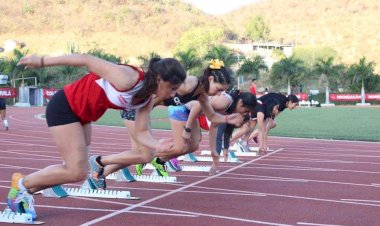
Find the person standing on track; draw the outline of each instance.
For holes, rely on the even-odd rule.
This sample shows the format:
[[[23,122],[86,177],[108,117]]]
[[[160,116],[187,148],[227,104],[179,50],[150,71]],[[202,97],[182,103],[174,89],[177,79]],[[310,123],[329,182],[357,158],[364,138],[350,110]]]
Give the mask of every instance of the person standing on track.
[[[152,94],[164,99],[174,96],[176,90],[182,84],[186,77],[186,72],[181,64],[173,58],[160,59],[155,58],[150,61],[149,70],[145,73],[132,66],[126,65],[117,65],[90,55],[73,54],[53,57],[42,57],[34,55],[23,57],[17,65],[23,65],[27,68],[37,68],[47,66],[65,65],[72,66],[86,66],[89,73],[78,80],[65,86],[63,90],[58,91],[50,101],[46,109],[46,117],[48,126],[55,140],[59,152],[64,160],[64,164],[52,165],[32,174],[25,176],[19,173],[14,173],[12,177],[12,185],[7,198],[7,204],[13,211],[30,213],[35,220],[36,213],[32,194],[43,189],[66,183],[72,183],[86,180],[89,171],[88,156],[88,148],[91,142],[91,122],[97,121],[107,109],[137,109],[135,131],[131,134],[138,143],[137,148],[159,151],[170,149],[174,144],[167,139],[156,140],[152,137],[149,125],[150,113],[153,105]]]
[[[254,77],[254,79],[252,79],[252,81],[250,85],[250,89],[249,87],[250,93],[251,93],[256,96],[257,94],[257,81]]]
[[[4,98],[0,98],[0,121],[2,121],[4,125],[5,129],[5,130],[9,130],[9,126],[8,121],[6,118],[6,102]]]

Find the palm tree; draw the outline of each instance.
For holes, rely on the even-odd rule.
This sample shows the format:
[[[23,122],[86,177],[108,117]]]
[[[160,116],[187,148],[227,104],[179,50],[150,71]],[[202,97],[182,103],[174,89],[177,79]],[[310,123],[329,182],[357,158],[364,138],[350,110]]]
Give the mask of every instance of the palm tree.
[[[318,74],[325,77],[326,79],[326,99],[325,104],[330,104],[329,99],[329,84],[332,82],[330,82],[337,73],[337,69],[333,64],[334,58],[332,57],[330,57],[325,60],[326,59],[318,59],[315,65],[314,66],[314,71]]]
[[[364,84],[365,80],[369,78],[374,75],[374,71],[375,63],[373,62],[366,63],[366,59],[367,58],[363,57],[359,60],[359,63],[357,64],[352,65],[350,69],[354,76],[353,77],[353,81],[360,80],[361,80],[361,104],[366,104],[365,101],[365,91]]]
[[[257,80],[258,79],[259,79],[260,72],[263,70],[268,71],[268,67],[261,56],[254,56],[256,57],[252,60],[248,59],[245,59],[243,63],[237,72],[238,76],[239,75],[253,74]]]
[[[206,60],[217,59],[222,60],[224,63],[225,67],[230,68],[231,68],[231,66],[238,62],[238,57],[234,54],[232,50],[222,45],[218,45],[220,46],[213,46],[210,50],[204,57]]]
[[[271,74],[271,79],[272,83],[279,83],[284,81],[285,80],[287,81],[288,89],[288,94],[292,93],[291,92],[291,85],[299,85],[296,83],[299,83],[302,79],[303,73],[305,70],[305,68],[303,64],[303,61],[296,59],[293,57],[288,57],[290,58],[285,58],[274,64],[273,63]]]
[[[189,75],[189,71],[194,68],[198,67],[202,65],[202,61],[196,54],[196,50],[193,48],[191,48],[185,51],[180,51],[174,54],[174,56],[178,58],[178,59],[186,69],[188,75]]]

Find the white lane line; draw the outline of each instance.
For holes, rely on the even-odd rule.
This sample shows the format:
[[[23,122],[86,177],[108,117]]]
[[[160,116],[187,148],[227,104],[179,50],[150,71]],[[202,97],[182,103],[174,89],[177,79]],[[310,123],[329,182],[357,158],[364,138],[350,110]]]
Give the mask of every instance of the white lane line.
[[[94,224],[110,218],[125,212],[147,204],[166,197],[179,192],[196,185],[210,180],[232,171],[240,168],[244,166],[259,160],[265,157],[267,157],[283,150],[284,149],[279,149],[269,154],[250,161],[234,167],[230,169],[215,175],[190,184],[180,188],[176,189],[164,194],[160,195],[156,197],[128,207],[115,212],[82,224],[82,226],[85,226]],[[251,222],[260,223],[264,224],[275,225],[280,225],[278,224],[273,223],[258,221],[248,221]]]
[[[318,153],[312,152],[314,153],[307,153],[303,152],[305,153],[286,153],[286,156],[312,156],[329,157],[347,157],[364,158],[380,158],[380,155],[365,155],[345,154],[332,154]]]
[[[296,224],[300,225],[304,225],[317,226],[342,226],[340,225],[326,224],[311,223],[303,222],[299,222]]]
[[[22,169],[35,170],[41,170],[38,168],[25,167],[21,166],[10,165],[4,164],[0,164],[0,166],[12,168],[18,169]]]
[[[74,210],[86,211],[99,212],[113,212],[117,210],[115,209],[104,209],[86,208],[67,206],[59,206],[41,205],[34,205],[34,207],[43,208],[55,209]],[[197,215],[191,214],[178,214],[174,213],[156,212],[136,211],[130,211],[130,212],[135,214],[154,215],[164,215],[169,216],[188,217],[198,217]],[[6,203],[2,202],[0,202],[0,204],[5,204],[6,206]]]
[[[324,171],[323,169],[325,169],[325,171],[332,171],[341,172],[360,173],[376,174],[380,174],[380,172],[372,171],[367,171],[349,170],[338,169],[322,168],[313,168],[316,169],[321,169],[321,171]],[[264,164],[258,163],[255,165],[258,165],[270,167],[285,167],[284,170],[289,170],[293,169],[291,167],[298,167],[296,166],[286,165],[282,165]],[[254,167],[248,167],[251,168],[256,168]],[[308,168],[306,167],[301,167],[304,168]],[[286,168],[286,167],[290,167],[290,168]],[[312,167],[311,169],[313,169]]]
[[[357,143],[372,144],[379,144],[379,142],[361,141],[343,140],[336,140],[326,139],[308,138],[304,138],[290,137],[286,137],[272,136],[270,137],[276,138],[280,138],[281,140],[281,141],[285,142],[292,139],[295,140],[313,141],[316,142],[322,141],[326,141],[326,143],[332,142],[333,143],[341,142],[344,143]]]
[[[245,168],[254,169],[266,169],[281,170],[285,170],[302,171],[306,171],[323,172],[334,172],[338,170],[334,169],[320,169],[314,168],[296,167],[282,167],[284,166],[275,167],[275,164],[273,167],[267,166],[250,166]]]
[[[371,202],[376,203],[380,203],[380,200],[367,200],[353,199],[340,199],[343,201],[347,201],[362,202],[368,202],[373,203]]]
[[[44,155],[36,154],[27,153],[27,150],[14,150],[4,151],[0,150],[0,153],[6,153],[18,155],[24,155],[29,156],[42,157],[56,159],[62,159],[61,157],[53,156]]]

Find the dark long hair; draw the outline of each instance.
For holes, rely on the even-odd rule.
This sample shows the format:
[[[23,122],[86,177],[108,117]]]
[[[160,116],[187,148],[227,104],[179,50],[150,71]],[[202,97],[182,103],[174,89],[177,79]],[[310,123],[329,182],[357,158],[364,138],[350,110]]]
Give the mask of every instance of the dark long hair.
[[[230,71],[223,66],[219,69],[212,69],[208,66],[204,71],[203,75],[199,78],[203,87],[206,92],[208,92],[210,87],[209,78],[211,76],[213,76],[215,82],[223,84],[230,84],[232,79],[231,80],[231,75]]]
[[[135,99],[137,101],[149,99],[148,98],[156,91],[158,86],[157,81],[159,75],[163,81],[168,82],[173,85],[178,85],[184,82],[186,76],[186,72],[184,68],[176,59],[172,58],[166,58],[162,59],[158,58],[152,58],[149,63],[148,69],[144,77],[144,82],[143,86],[136,94],[133,98],[133,103]]]
[[[289,94],[287,98],[288,100],[289,101],[293,103],[298,103],[299,101],[298,97],[297,96],[293,94]]]
[[[228,93],[232,98],[233,101],[231,105],[227,110],[226,112],[229,114],[231,114],[235,111],[239,100],[241,99],[244,107],[249,108],[253,112],[257,104],[257,101],[256,96],[249,92],[242,92],[239,90],[237,89],[233,89],[235,90],[230,90]]]
[[[273,117],[272,113],[274,108],[277,104],[278,107],[279,103],[278,100],[273,98],[271,98],[267,100],[264,104],[264,115],[267,117]]]

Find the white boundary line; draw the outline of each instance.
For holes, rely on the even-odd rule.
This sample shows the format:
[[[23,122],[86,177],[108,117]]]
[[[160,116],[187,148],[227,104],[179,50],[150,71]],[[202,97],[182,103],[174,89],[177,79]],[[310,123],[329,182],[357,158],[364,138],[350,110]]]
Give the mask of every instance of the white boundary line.
[[[313,223],[301,222],[296,223],[299,225],[303,225],[318,226],[340,226],[342,225],[338,225],[326,224],[321,224]]]
[[[254,159],[250,161],[234,167],[230,169],[215,175],[190,184],[180,188],[171,191],[148,200],[142,202],[131,206],[120,210],[115,212],[82,224],[81,226],[85,226],[92,225],[120,214],[142,206],[155,201],[166,197],[186,189],[207,181],[215,178],[222,175],[234,170],[238,169],[244,166],[252,163],[265,157],[267,157],[275,153],[282,151],[283,149],[281,148],[267,155]],[[259,223],[273,225],[282,225],[280,224],[273,223],[258,221],[254,221],[252,222]]]

